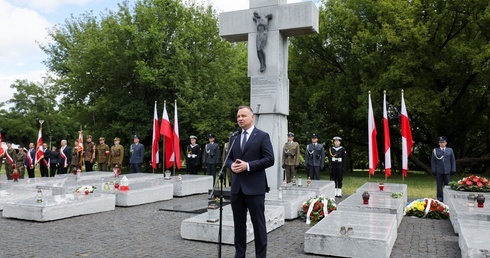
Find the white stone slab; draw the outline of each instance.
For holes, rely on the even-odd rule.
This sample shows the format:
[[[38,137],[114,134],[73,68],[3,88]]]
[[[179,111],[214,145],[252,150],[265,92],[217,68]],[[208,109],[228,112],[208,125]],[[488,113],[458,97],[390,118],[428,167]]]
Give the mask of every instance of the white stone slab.
[[[404,208],[405,206],[402,198],[392,198],[391,195],[378,194],[374,194],[370,195],[369,204],[363,204],[362,193],[358,193],[356,192],[347,198],[337,205],[337,210],[342,211],[349,211],[362,212],[377,213],[392,214],[396,216],[397,222],[397,226],[399,226],[403,218],[404,214]]]
[[[322,180],[312,180],[311,183],[310,187],[307,187],[306,179],[302,179],[302,187],[294,186],[290,183],[286,186],[281,188],[285,190],[293,190],[310,191],[314,192],[315,196],[318,195],[322,195],[326,197],[335,197],[335,185],[334,181]]]
[[[397,236],[396,215],[365,212],[339,211],[334,211],[327,216],[317,224],[308,230],[305,234],[304,252],[330,256],[353,257],[367,257],[371,258],[378,257],[390,257]],[[340,234],[340,226],[353,227],[353,235],[344,235]]]
[[[196,194],[207,193],[209,189],[213,189],[213,177],[205,175],[181,175],[182,179],[178,180],[177,176],[172,176],[170,180],[166,180],[174,185],[174,196],[186,196]]]
[[[211,223],[206,221],[208,217],[207,212],[184,220],[181,224],[181,237],[185,239],[212,242],[218,243],[219,222]],[[284,225],[284,206],[279,206],[265,205],[265,215],[267,232],[269,232],[283,225]],[[234,232],[233,217],[231,208],[231,204],[223,207],[222,236],[222,243],[233,245],[234,243]],[[248,212],[247,214],[247,243],[248,243],[254,240],[253,227]]]
[[[404,205],[408,204],[407,203],[407,186],[408,185],[404,184],[384,183],[384,188],[382,192],[379,188],[379,183],[369,182],[367,182],[364,184],[356,190],[357,193],[361,193],[361,195],[364,191],[368,191],[371,195],[376,194],[383,194],[390,195],[394,192],[400,192],[403,194],[401,198],[404,200]]]
[[[24,220],[39,221],[41,222],[62,219],[70,217],[114,210],[115,208],[115,195],[91,193],[87,195],[83,194],[66,194],[64,198],[61,196],[45,196],[42,203],[36,203],[36,197],[8,203],[4,206],[3,217],[20,219]]]
[[[151,182],[139,182],[130,184],[130,190],[126,191],[113,190],[112,192],[116,195],[116,206],[132,206],[155,202],[160,201],[169,200],[173,198],[173,192],[174,184],[166,183],[161,180],[154,180]],[[102,189],[100,192],[104,192]]]
[[[265,199],[265,204],[274,205],[280,205],[284,206],[285,210],[284,216],[286,220],[291,220],[299,217],[298,213],[301,209],[304,202],[310,197],[315,197],[316,195],[312,191],[296,190],[292,190],[282,191],[282,198],[279,198],[279,190],[272,190],[266,194]]]
[[[479,258],[483,258],[490,257],[490,241],[487,233],[490,232],[490,221],[480,221],[460,219],[459,222],[461,226],[461,230],[459,236],[459,244],[461,251],[461,256],[464,257]]]
[[[486,200],[489,200],[490,198],[490,193],[486,192],[476,192],[458,191],[454,190],[449,187],[451,186],[447,186],[443,188],[443,196],[444,200],[448,199],[449,198],[463,199],[467,200],[467,196],[471,193],[473,193],[476,197],[478,194],[482,194],[485,196]]]
[[[470,207],[467,199],[457,198],[449,198],[444,202],[449,206],[450,216],[450,220],[454,230],[457,235],[461,232],[460,220],[488,221],[490,221],[490,205],[486,202],[483,208],[480,208],[475,205],[475,206]]]
[[[19,201],[22,200],[35,197],[37,191],[33,189],[29,190],[8,189],[4,190],[0,190],[0,210],[3,210],[6,203],[11,202]]]

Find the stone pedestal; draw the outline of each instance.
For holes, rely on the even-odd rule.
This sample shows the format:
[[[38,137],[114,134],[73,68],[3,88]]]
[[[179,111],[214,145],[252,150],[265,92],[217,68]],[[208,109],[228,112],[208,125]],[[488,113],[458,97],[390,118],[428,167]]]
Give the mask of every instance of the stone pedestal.
[[[362,212],[375,213],[390,214],[395,215],[397,222],[397,226],[399,226],[403,218],[404,214],[404,208],[405,206],[403,200],[400,198],[393,198],[389,195],[379,194],[370,194],[369,204],[363,204],[362,193],[355,193],[350,196],[337,205],[337,209],[340,211],[349,212]]]
[[[382,194],[392,196],[390,195],[394,192],[400,192],[403,194],[401,198],[403,199],[405,206],[407,203],[407,185],[405,184],[400,184],[386,183],[385,182],[383,191],[382,192],[379,188],[379,183],[369,182],[367,182],[364,184],[356,190],[357,193],[361,193],[361,195],[364,191],[368,191],[371,195],[376,194]]]
[[[0,210],[3,210],[6,203],[13,202],[15,202],[30,198],[34,198],[36,195],[36,190],[34,189],[26,190],[28,189],[21,189],[23,190],[17,189],[7,189],[5,190],[0,190]]]
[[[291,190],[310,191],[314,193],[314,196],[322,195],[325,197],[335,197],[335,185],[334,181],[322,180],[312,180],[311,183],[310,187],[307,187],[306,179],[302,179],[303,183],[302,181],[303,186],[302,187],[294,186],[290,183],[286,186],[282,188],[287,191]]]
[[[155,202],[173,199],[173,192],[174,185],[169,183],[164,183],[162,178],[162,180],[154,180],[151,182],[137,182],[129,185],[130,190],[126,191],[122,191],[116,190],[113,191],[116,196],[116,206],[132,206]]]
[[[391,252],[397,236],[397,225],[395,215],[378,213],[345,211],[334,211],[327,216],[317,224],[308,230],[305,234],[304,251],[310,253],[330,256],[349,257],[366,257],[370,258],[377,257],[390,257]],[[342,235],[339,229],[343,226],[353,228],[353,235]]]
[[[272,190],[266,194],[265,199],[265,205],[281,205],[285,208],[284,217],[287,220],[291,220],[299,217],[298,212],[300,211],[303,204],[309,197],[313,197],[317,196],[311,191],[295,190],[282,190],[282,197],[280,199],[279,190]]]
[[[62,219],[70,217],[95,213],[109,211],[115,209],[115,196],[110,194],[102,194],[92,193],[87,195],[83,194],[66,194],[65,197],[59,196],[45,196],[42,203],[36,203],[36,197],[29,198],[19,201],[7,203],[4,207],[3,213],[3,217],[43,222]]]
[[[490,206],[487,202],[483,208],[479,208],[476,206],[470,207],[467,199],[460,198],[454,199],[456,198],[449,198],[444,200],[449,207],[450,213],[450,220],[454,230],[456,234],[459,234],[461,230],[460,220],[465,220],[484,221],[490,221]]]
[[[208,214],[204,213],[184,220],[181,224],[181,237],[185,239],[218,243],[219,222],[207,222]],[[284,225],[284,206],[279,206],[265,205],[265,216],[267,232],[269,232],[283,225]],[[223,207],[222,236],[222,243],[233,245],[234,243],[234,230],[233,217],[231,208],[231,204]],[[253,226],[250,219],[250,217],[247,212],[247,243],[254,241]]]
[[[180,180],[177,179],[177,176],[172,176],[170,180],[164,180],[174,185],[173,192],[174,196],[186,196],[196,194],[207,193],[209,189],[213,189],[213,177],[205,175],[181,175],[182,179]]]
[[[461,251],[461,257],[483,258],[490,257],[490,242],[488,237],[487,232],[490,232],[490,221],[478,221],[472,220],[460,219],[459,222],[461,226],[459,237],[459,244]]]

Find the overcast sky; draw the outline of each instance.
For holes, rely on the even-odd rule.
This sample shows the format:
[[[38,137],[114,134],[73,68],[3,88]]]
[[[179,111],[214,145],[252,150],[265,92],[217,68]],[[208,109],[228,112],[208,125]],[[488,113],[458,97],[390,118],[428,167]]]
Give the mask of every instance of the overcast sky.
[[[42,78],[46,73],[46,68],[41,62],[48,57],[40,49],[38,45],[47,43],[47,30],[57,24],[61,24],[72,15],[77,16],[83,13],[90,11],[97,15],[108,10],[117,10],[117,0],[0,0],[0,102],[4,102],[11,98],[14,92],[9,86],[17,79],[26,79],[32,82],[42,82]],[[218,12],[247,9],[249,5],[249,0],[197,0],[206,3],[211,3]],[[304,0],[287,0],[288,3],[306,1]],[[130,4],[136,2],[136,0],[130,0]]]

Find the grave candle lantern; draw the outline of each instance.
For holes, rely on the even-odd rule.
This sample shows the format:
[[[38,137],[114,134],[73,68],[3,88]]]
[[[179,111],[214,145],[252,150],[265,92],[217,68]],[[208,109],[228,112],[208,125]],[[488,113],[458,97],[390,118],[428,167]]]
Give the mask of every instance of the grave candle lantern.
[[[122,176],[124,177],[122,178],[120,183],[119,190],[124,191],[130,190],[129,189],[129,181],[127,177],[126,176]]]
[[[468,205],[469,207],[473,207],[476,199],[475,195],[472,193],[470,193],[467,197],[468,201]]]
[[[12,174],[13,180],[14,182],[18,182],[19,174],[18,170],[16,169],[14,169]]]
[[[478,194],[477,198],[476,198],[478,205],[479,208],[483,208],[484,207],[485,197],[483,194]]]
[[[366,191],[362,194],[363,204],[365,204],[365,205],[369,203],[370,194]]]
[[[380,182],[379,185],[379,190],[382,191],[383,191],[384,187],[384,183],[382,182]]]

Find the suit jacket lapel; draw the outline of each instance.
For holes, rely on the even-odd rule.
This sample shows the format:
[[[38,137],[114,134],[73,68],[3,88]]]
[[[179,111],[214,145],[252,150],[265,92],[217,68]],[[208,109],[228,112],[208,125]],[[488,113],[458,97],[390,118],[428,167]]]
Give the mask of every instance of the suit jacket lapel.
[[[255,131],[257,130],[255,127],[254,129],[250,135],[247,141],[246,140],[245,148],[244,146],[242,154],[245,153],[250,143],[254,140],[255,140],[257,132]]]

